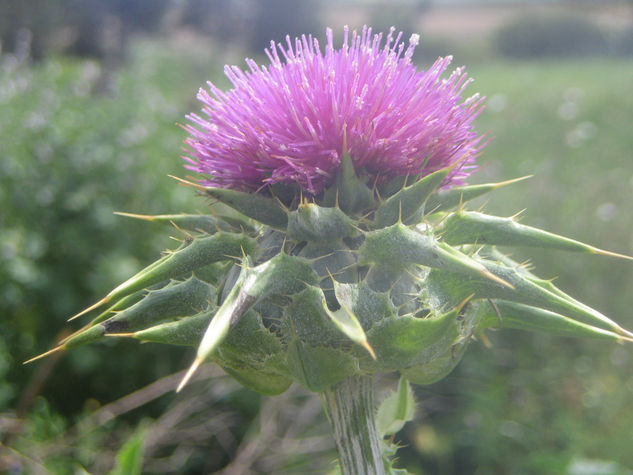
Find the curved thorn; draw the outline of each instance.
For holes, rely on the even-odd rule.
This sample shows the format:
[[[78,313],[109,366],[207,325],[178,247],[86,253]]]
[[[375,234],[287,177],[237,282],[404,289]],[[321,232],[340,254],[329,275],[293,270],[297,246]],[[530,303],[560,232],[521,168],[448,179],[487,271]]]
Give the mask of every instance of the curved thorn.
[[[456,309],[458,314],[460,314],[465,306],[466,306],[475,295],[475,293],[472,293],[464,299],[457,305]]]

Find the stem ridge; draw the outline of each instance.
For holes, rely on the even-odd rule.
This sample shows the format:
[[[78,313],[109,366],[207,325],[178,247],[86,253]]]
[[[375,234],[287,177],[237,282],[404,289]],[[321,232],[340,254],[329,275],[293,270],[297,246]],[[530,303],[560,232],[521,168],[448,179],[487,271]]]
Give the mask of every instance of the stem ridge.
[[[386,475],[382,453],[380,439],[376,428],[373,380],[373,376],[353,376],[338,383],[324,391],[322,398],[323,404],[331,424],[343,475]]]

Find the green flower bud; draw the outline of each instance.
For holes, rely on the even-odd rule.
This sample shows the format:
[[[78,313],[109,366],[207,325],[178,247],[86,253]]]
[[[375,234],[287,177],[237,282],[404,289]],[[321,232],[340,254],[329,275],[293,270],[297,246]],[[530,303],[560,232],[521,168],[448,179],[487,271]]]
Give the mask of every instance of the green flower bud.
[[[344,166],[332,187],[310,201],[290,199],[282,186],[276,188],[285,205],[278,198],[229,190],[203,189],[206,193],[250,218],[250,222],[215,216],[189,215],[135,216],[146,220],[172,223],[190,233],[183,244],[112,291],[93,307],[112,301],[118,302],[87,326],[62,342],[58,349],[70,348],[109,336],[133,337],[142,341],[197,346],[197,356],[188,376],[204,361],[214,360],[245,386],[270,395],[285,390],[293,380],[311,391],[323,391],[340,381],[357,374],[399,371],[413,383],[428,384],[445,376],[457,365],[473,336],[491,327],[512,328],[569,336],[602,338],[619,341],[632,339],[630,333],[599,312],[584,305],[498,251],[495,246],[529,246],[618,256],[579,242],[516,223],[512,218],[500,218],[463,209],[465,201],[509,182],[441,190],[441,184],[452,168],[440,170],[412,183],[406,178],[383,185],[382,190],[371,188]],[[158,287],[140,296],[139,291],[149,286]],[[362,188],[359,199],[353,197]]]

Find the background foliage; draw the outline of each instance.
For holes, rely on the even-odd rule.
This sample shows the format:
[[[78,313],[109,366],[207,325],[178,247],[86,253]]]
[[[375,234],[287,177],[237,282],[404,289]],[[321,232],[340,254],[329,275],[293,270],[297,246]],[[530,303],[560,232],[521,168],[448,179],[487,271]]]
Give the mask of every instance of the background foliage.
[[[109,2],[107,16],[125,27],[126,34],[106,22],[89,29],[92,1],[0,2],[0,32],[4,51],[0,59],[0,469],[13,473],[108,473],[118,460],[135,460],[134,443],[143,438],[143,473],[245,473],[325,473],[334,458],[318,400],[296,388],[279,398],[263,399],[242,389],[211,366],[181,397],[170,392],[192,354],[186,349],[121,342],[89,346],[23,368],[21,362],[47,348],[72,327],[64,321],[172,245],[168,237],[178,232],[112,215],[115,210],[151,213],[205,210],[207,204],[173,182],[166,174],[186,175],[178,158],[184,133],[177,125],[188,111],[197,109],[194,92],[208,78],[227,86],[220,76],[223,62],[241,63],[245,48],[261,53],[263,38],[279,38],[292,31],[289,21],[257,21],[248,1],[156,2],[154,13],[138,21],[131,6],[143,8],[143,2]],[[544,30],[503,26],[477,42],[423,34],[418,59],[453,52],[477,81],[468,89],[488,96],[488,108],[479,121],[479,130],[490,130],[495,137],[481,158],[482,170],[472,179],[485,183],[533,173],[532,179],[497,193],[485,207],[492,212],[509,215],[528,207],[522,221],[624,253],[633,254],[633,137],[630,132],[633,111],[630,27],[613,30],[585,21],[574,33],[582,36],[566,46],[555,41],[566,26],[552,22]],[[491,348],[475,343],[452,376],[434,386],[417,388],[420,414],[398,437],[408,446],[400,452],[401,460],[413,473],[622,474],[633,472],[630,431],[633,422],[633,354],[629,347],[504,331],[490,334]],[[541,277],[558,277],[558,286],[631,328],[632,264],[598,257],[558,256],[542,252],[532,258]],[[306,2],[301,31],[322,31],[320,23],[333,15],[316,2]],[[407,31],[416,27],[407,10],[423,17],[434,9],[430,2],[404,3],[394,13]],[[530,41],[549,37],[555,48],[519,50]],[[376,5],[364,15],[389,24],[388,9]],[[584,50],[582,41],[601,35],[600,49]],[[71,4],[73,13],[65,16],[58,12]],[[519,22],[542,22],[537,14]],[[95,47],[79,47],[80,37]],[[113,43],[106,32],[119,31]],[[290,10],[279,1],[278,11]]]

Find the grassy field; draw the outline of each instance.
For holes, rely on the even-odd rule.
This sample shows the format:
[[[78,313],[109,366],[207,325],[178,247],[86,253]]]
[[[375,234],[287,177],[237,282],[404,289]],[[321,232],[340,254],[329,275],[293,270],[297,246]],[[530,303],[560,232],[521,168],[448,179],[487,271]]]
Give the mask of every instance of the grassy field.
[[[74,350],[51,366],[21,367],[21,361],[46,348],[67,326],[64,319],[148,261],[170,243],[158,229],[112,217],[114,209],[146,213],[192,211],[205,205],[165,177],[169,173],[185,175],[178,157],[184,133],[177,125],[187,111],[199,108],[193,99],[197,87],[222,69],[211,56],[187,55],[145,45],[136,48],[130,64],[111,74],[92,62],[51,61],[41,65],[15,64],[3,57],[0,88],[1,212],[0,243],[0,408],[3,427],[18,427],[5,442],[11,449],[0,462],[47,467],[55,473],[74,473],[80,466],[99,474],[111,469],[112,457],[142,419],[150,430],[157,427],[160,415],[172,410],[179,400],[166,389],[163,397],[100,428],[86,429],[91,436],[69,442],[67,430],[95,409],[186,366],[190,352],[135,344],[100,345]],[[458,474],[632,473],[631,430],[633,423],[633,352],[630,347],[508,332],[491,333],[492,349],[475,343],[453,375],[438,384],[417,390],[421,405],[418,421],[404,429],[401,459],[414,473]],[[545,62],[473,64],[467,69],[477,81],[468,89],[488,96],[488,108],[478,121],[480,130],[490,130],[494,138],[481,157],[482,168],[473,181],[496,181],[530,174],[535,177],[499,192],[485,205],[488,210],[509,216],[527,207],[522,221],[618,252],[633,254],[633,94],[633,63],[622,61]],[[558,277],[559,287],[632,328],[633,264],[608,258],[540,253],[533,260],[541,277]],[[220,379],[213,380],[227,391],[208,399],[218,417],[230,413],[234,419],[227,429],[235,441],[227,446],[202,439],[172,440],[147,448],[147,463],[153,468],[168,456],[184,453],[181,466],[193,473],[217,470],[240,450],[238,442],[249,429],[246,421],[254,419],[262,401]],[[306,473],[306,466],[288,455],[283,473]],[[332,454],[324,447],[323,466],[328,466]],[[34,386],[39,396],[27,393]]]
[[[490,209],[499,213],[513,214],[527,207],[524,222],[568,235],[597,245],[629,254],[633,252],[632,214],[633,178],[633,138],[630,131],[633,118],[633,98],[630,93],[630,86],[633,82],[633,64],[629,62],[597,61],[575,62],[553,62],[499,64],[470,68],[476,80],[472,87],[488,97],[488,108],[479,121],[480,128],[492,131],[494,139],[485,151],[481,161],[483,168],[477,179],[494,180],[515,176],[534,175],[532,179],[507,190],[504,197],[490,201]],[[631,282],[633,268],[626,262],[591,258],[585,259],[557,257],[554,261],[549,255],[539,259],[538,266],[547,274],[560,276],[561,283],[606,312],[623,319],[628,317],[626,282]]]
[[[490,334],[493,348],[474,345],[454,374],[434,387],[419,390],[425,411],[417,428],[411,428],[410,441],[423,455],[425,473],[595,473],[632,473],[633,459],[630,448],[633,419],[633,350],[628,346],[576,341],[522,333],[500,332]],[[573,237],[601,247],[629,254],[633,253],[633,153],[633,98],[629,92],[633,79],[633,63],[616,61],[546,62],[475,64],[468,69],[476,80],[470,89],[488,96],[488,108],[479,121],[480,130],[490,130],[494,138],[481,157],[482,169],[473,179],[482,182],[534,174],[531,179],[499,192],[485,204],[487,210],[510,216],[524,209],[522,222]],[[558,286],[629,327],[633,326],[630,309],[633,284],[633,264],[622,260],[547,252],[528,252],[540,277],[557,278]]]

